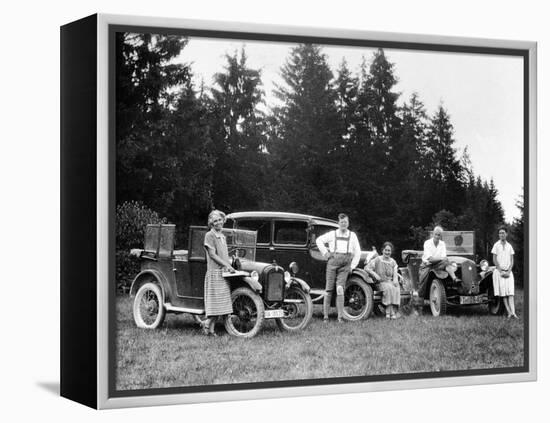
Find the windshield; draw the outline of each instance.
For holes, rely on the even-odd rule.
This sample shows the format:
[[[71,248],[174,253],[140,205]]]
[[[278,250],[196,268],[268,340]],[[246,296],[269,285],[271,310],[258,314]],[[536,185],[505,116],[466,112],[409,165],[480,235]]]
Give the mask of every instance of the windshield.
[[[252,231],[236,229],[223,229],[223,234],[225,235],[228,248],[228,252],[230,256],[235,256],[242,259],[255,261],[256,243],[256,231]],[[204,239],[206,234],[210,229],[206,227],[191,227],[189,257],[194,260],[198,259],[205,260]]]
[[[474,231],[444,231],[442,235],[442,239],[446,245],[447,255],[474,255]],[[433,232],[431,232],[429,237],[433,237]]]
[[[255,261],[256,244],[257,232],[248,230],[236,229],[224,229],[223,232],[226,238],[229,254],[231,256],[235,256],[239,258]]]

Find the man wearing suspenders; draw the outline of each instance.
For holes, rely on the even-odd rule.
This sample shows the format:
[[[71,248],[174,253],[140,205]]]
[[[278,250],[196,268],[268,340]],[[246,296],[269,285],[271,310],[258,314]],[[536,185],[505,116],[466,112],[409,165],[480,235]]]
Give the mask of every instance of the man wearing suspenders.
[[[344,287],[351,269],[357,267],[361,255],[361,251],[358,239],[355,233],[348,229],[349,223],[349,219],[346,214],[342,213],[338,215],[338,221],[339,229],[328,232],[317,238],[316,243],[321,253],[327,259],[325,296],[323,303],[324,322],[328,320],[328,315],[334,291],[336,287],[336,303],[339,323],[343,321],[342,315],[344,306]]]

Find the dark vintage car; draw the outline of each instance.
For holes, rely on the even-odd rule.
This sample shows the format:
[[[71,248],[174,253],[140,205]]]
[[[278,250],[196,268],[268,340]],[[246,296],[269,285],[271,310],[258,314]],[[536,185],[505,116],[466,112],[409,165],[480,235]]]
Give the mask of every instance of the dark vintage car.
[[[189,228],[189,250],[174,250],[175,225],[148,225],[146,229],[144,248],[132,250],[132,254],[139,257],[141,264],[141,272],[134,278],[129,294],[134,297],[133,314],[137,327],[153,329],[161,325],[167,313],[189,313],[196,316],[197,320],[204,316],[204,282],[206,270],[206,260],[204,244],[204,237],[209,228],[193,226]],[[309,286],[303,281],[293,276],[277,264],[256,261],[256,232],[233,229],[223,229],[236,272],[223,274],[230,283],[234,314],[225,320],[225,329],[232,335],[242,337],[251,337],[257,334],[265,319],[275,319],[278,326],[283,330],[296,331],[305,328],[311,319],[313,306],[309,294]]]
[[[494,267],[489,266],[487,260],[482,260],[477,265],[475,261],[475,235],[473,231],[444,231],[442,238],[447,248],[447,257],[455,269],[456,281],[452,280],[447,272],[430,270],[424,298],[417,298],[418,305],[428,305],[433,316],[445,315],[449,305],[456,306],[487,305],[489,313],[494,315],[502,313],[504,307],[499,297],[495,297],[493,293],[492,275]],[[407,264],[408,270],[405,277],[410,280],[410,285],[416,290],[419,280],[419,269],[422,262],[423,251],[415,250],[403,250],[402,255],[403,261]]]
[[[325,279],[326,259],[321,254],[315,242],[317,237],[327,232],[337,229],[338,225],[335,220],[303,214],[279,212],[249,211],[228,214],[226,226],[234,228],[257,231],[257,247],[256,252],[258,260],[281,265],[290,270],[292,274],[302,279],[311,287],[310,294],[314,303],[321,302],[325,294]],[[377,285],[363,268],[366,262],[376,256],[376,251],[362,251],[361,260],[357,268],[352,270],[345,287],[345,296],[344,319],[352,321],[369,317],[373,310],[378,311],[381,306],[381,292],[377,290]],[[405,284],[402,288],[402,298],[403,304],[408,304],[411,298],[411,291]],[[409,279],[400,278],[402,282],[407,283]]]

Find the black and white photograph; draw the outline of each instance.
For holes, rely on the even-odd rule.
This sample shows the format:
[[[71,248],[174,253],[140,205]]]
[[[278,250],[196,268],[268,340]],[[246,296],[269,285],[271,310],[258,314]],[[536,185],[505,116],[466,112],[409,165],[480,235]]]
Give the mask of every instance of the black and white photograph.
[[[121,26],[111,30],[111,142],[113,146],[115,263],[111,269],[110,394],[118,396],[350,383],[528,372],[529,290],[526,208],[528,158],[526,73],[528,56],[519,49],[490,47],[455,46],[344,38],[297,36]]]
[[[547,182],[550,177],[548,131],[549,34],[544,2],[444,1],[431,0],[379,2],[353,0],[304,2],[117,0],[39,2],[32,0],[4,5],[2,79],[2,192],[4,315],[2,355],[2,421],[136,422],[167,421],[240,423],[244,420],[329,423],[343,420],[404,423],[481,421],[516,422],[543,420],[550,377],[548,358],[549,285],[545,279],[549,232]]]

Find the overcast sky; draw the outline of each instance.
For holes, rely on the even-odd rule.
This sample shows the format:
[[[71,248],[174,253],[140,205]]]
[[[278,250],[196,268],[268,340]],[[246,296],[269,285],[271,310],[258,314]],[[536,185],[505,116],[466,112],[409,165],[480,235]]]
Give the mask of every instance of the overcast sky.
[[[415,90],[431,116],[441,102],[450,115],[455,132],[456,147],[460,152],[468,146],[475,174],[487,180],[493,178],[508,222],[519,215],[515,204],[523,190],[523,63],[520,57],[488,55],[412,51],[393,49],[384,49],[388,60],[394,64],[394,73],[399,81],[394,90],[402,94],[398,100],[401,105]],[[225,53],[231,54],[245,46],[249,67],[261,70],[267,104],[275,102],[272,92],[275,83],[282,84],[280,70],[295,44],[191,38],[182,53],[178,61],[191,63],[198,87],[202,78],[207,86],[211,86],[213,74],[222,71],[226,62]],[[350,69],[357,74],[363,55],[370,65],[374,49],[326,46],[323,50],[335,75],[344,57]]]

